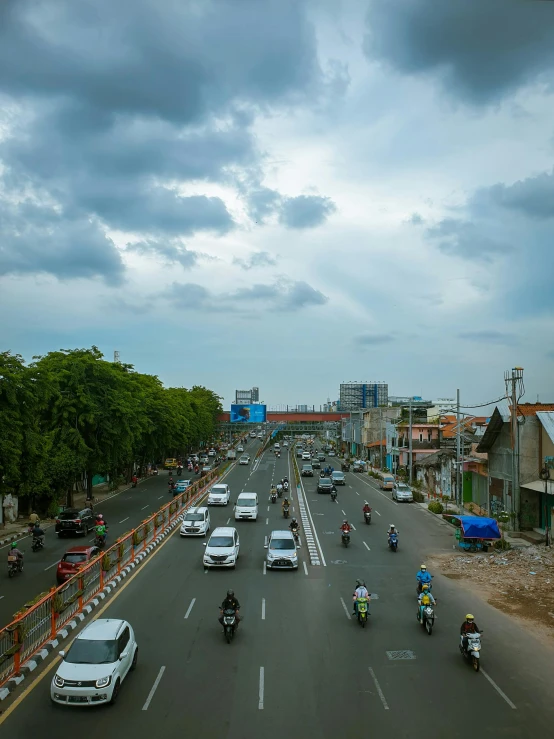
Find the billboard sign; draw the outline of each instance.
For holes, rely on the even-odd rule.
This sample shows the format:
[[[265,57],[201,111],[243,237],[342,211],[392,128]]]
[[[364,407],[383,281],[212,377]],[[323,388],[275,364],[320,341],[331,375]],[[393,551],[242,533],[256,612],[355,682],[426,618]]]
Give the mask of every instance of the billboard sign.
[[[232,404],[230,412],[230,421],[233,423],[266,423],[266,405],[258,404]]]

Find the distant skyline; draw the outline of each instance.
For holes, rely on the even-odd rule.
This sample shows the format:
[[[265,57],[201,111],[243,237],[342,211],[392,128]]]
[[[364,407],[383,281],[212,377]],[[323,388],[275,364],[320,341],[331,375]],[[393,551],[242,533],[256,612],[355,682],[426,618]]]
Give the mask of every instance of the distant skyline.
[[[503,372],[517,365],[525,367],[526,399],[554,400],[554,118],[554,3],[451,0],[255,0],[176,3],[165,0],[17,1],[1,7],[0,45],[0,349],[31,356],[62,348],[98,346],[109,360],[118,349],[123,360],[173,386],[203,384],[221,394],[228,409],[236,388],[259,386],[266,404],[317,405],[338,398],[339,383],[350,377],[385,379],[391,395],[452,396],[459,386],[463,402],[476,405],[504,394]]]

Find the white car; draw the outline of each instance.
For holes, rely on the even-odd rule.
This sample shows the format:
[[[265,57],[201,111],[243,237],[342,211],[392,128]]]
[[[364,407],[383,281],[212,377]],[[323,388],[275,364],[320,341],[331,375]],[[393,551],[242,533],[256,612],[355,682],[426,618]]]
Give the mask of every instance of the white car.
[[[86,706],[116,702],[122,682],[130,670],[135,669],[138,657],[138,647],[132,627],[128,622],[120,619],[97,619],[84,628],[74,640],[67,653],[61,651],[62,660],[52,680],[51,687],[51,700],[56,703],[65,705]]]
[[[333,457],[331,456],[336,456],[336,454],[334,450],[332,449],[328,451],[328,456]]]
[[[230,498],[230,487],[226,484],[216,484],[211,487],[209,491],[207,501],[208,505],[228,505]]]
[[[203,563],[205,568],[218,567],[235,568],[239,555],[240,545],[238,532],[235,528],[229,527],[219,527],[214,530],[207,543],[203,558]]]
[[[280,445],[277,441],[274,445],[274,448],[275,450],[279,450],[280,449]]]
[[[288,441],[284,441],[283,443],[283,447],[289,447],[289,443]]]
[[[246,455],[242,455],[239,460],[239,465],[247,465],[250,463],[250,459],[249,455],[245,454]]]
[[[302,460],[311,460],[311,453],[308,451],[303,451],[302,454]]]
[[[259,433],[258,436],[259,439],[263,439],[263,433]]]
[[[184,537],[189,536],[206,536],[210,529],[210,514],[207,507],[201,506],[199,507],[191,507],[184,513],[180,530],[180,536]]]
[[[392,498],[400,502],[413,502],[413,496],[412,492],[410,488],[407,484],[399,482],[394,484],[392,492]]]
[[[241,445],[240,444],[237,448],[237,451],[241,453],[244,452],[244,447]]]
[[[212,449],[209,450],[208,455],[210,457],[215,457],[216,455],[216,450],[212,448]]]

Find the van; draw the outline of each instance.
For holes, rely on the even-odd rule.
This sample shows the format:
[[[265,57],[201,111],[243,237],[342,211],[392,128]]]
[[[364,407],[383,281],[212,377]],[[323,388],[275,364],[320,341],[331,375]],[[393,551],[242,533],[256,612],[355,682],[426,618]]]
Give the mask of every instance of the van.
[[[227,452],[227,460],[236,460],[237,456],[237,453],[235,449],[229,449]]]
[[[380,486],[382,490],[392,490],[394,487],[395,479],[393,475],[388,474],[384,474],[381,479]]]
[[[238,497],[234,510],[235,520],[256,520],[258,516],[258,494],[251,492],[242,492]]]

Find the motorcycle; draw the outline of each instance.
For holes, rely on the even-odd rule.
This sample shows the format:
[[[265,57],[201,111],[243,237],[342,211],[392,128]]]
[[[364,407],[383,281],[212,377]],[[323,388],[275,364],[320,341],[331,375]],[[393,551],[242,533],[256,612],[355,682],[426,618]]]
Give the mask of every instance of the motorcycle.
[[[291,529],[294,539],[295,542],[298,546],[299,544],[299,538],[298,531],[298,527],[296,527]]]
[[[481,640],[480,636],[482,632],[470,633],[466,635],[468,639],[468,644],[467,649],[464,649],[463,642],[463,635],[460,636],[460,651],[466,660],[471,661],[473,667],[476,672],[478,672],[480,668],[480,662]]]
[[[101,535],[96,535],[94,545],[95,543],[95,546],[101,549],[105,546],[106,541],[106,537],[100,536]]]
[[[282,485],[278,485],[277,488],[277,493],[279,498],[281,498],[283,493],[283,489]]]
[[[283,509],[283,515],[286,520],[289,516],[289,506],[284,506]]]
[[[136,488],[138,484],[138,482],[139,481],[133,480],[132,484],[132,488]]]
[[[324,470],[321,470],[320,473],[320,478],[323,478],[327,476]]]
[[[337,493],[336,489],[333,489],[331,492],[331,500],[332,502],[336,502],[337,497]]]
[[[371,511],[364,511],[364,518],[365,522],[367,525],[371,524]]]
[[[177,475],[180,476],[182,475],[182,467],[178,467],[177,471]]]
[[[288,492],[289,488],[289,484],[286,480],[283,485],[285,493],[286,492]]]
[[[364,629],[367,623],[368,611],[368,599],[364,597],[360,598],[357,598],[356,603],[357,620]]]
[[[350,542],[350,533],[345,531],[343,531],[341,536],[342,542],[345,547],[348,547]]]
[[[397,551],[398,547],[398,535],[395,533],[389,536],[388,544],[390,549],[395,552]]]
[[[42,537],[33,537],[31,547],[33,552],[40,551],[44,546],[44,542]]]
[[[236,613],[234,609],[225,609],[223,612],[223,621],[224,633],[227,643],[231,642],[233,638],[237,623],[236,617]]]
[[[270,498],[271,499],[271,503],[276,503],[277,498],[277,494],[274,492],[272,492]]]
[[[23,560],[16,555],[8,554],[8,575],[11,579],[16,573],[23,571]]]
[[[434,623],[435,617],[433,606],[429,603],[418,605],[417,619],[427,631],[428,635],[431,635]]]
[[[158,474],[158,469],[156,468],[154,468],[152,472],[153,475],[157,476]]]

